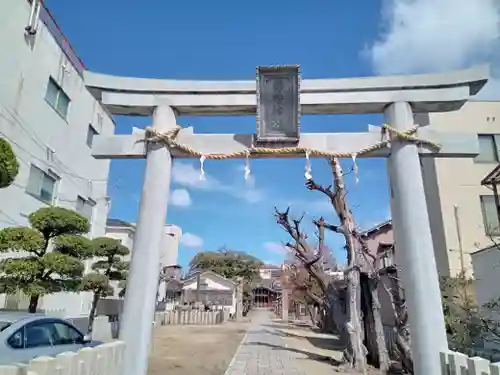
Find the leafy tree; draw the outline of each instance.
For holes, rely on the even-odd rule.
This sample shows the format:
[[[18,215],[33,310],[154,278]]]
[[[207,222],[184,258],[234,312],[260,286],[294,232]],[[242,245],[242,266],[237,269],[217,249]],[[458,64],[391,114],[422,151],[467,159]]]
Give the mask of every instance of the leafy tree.
[[[8,141],[4,139],[0,139],[0,188],[5,188],[11,185],[14,181],[19,171],[19,164],[16,156],[11,146]]]
[[[80,235],[87,233],[89,229],[88,219],[74,211],[59,207],[46,207],[38,210],[29,215],[29,222],[32,227],[13,227],[0,230],[0,252],[7,252],[11,251],[20,253],[20,257],[6,259],[0,263],[0,291],[4,293],[14,293],[21,291],[30,297],[29,312],[35,313],[40,296],[61,291],[78,291],[84,269],[82,260],[89,257],[91,253],[91,240]]]
[[[189,265],[191,272],[199,270],[209,270],[230,279],[234,279],[241,276],[246,282],[250,282],[259,277],[259,270],[263,263],[262,261],[246,253],[224,249],[221,249],[217,251],[207,251],[198,253],[191,261]]]
[[[226,278],[234,280],[241,280],[243,292],[242,299],[244,311],[248,311],[253,301],[252,283],[260,279],[260,267],[264,264],[260,260],[246,253],[223,248],[216,251],[209,251],[198,253],[191,261],[189,265],[191,272],[201,270],[214,272]]]
[[[119,240],[106,237],[100,237],[92,240],[92,256],[99,258],[92,266],[93,272],[84,276],[82,283],[82,290],[93,292],[93,297],[91,309],[89,314],[88,333],[91,334],[98,302],[102,298],[113,294],[113,286],[109,283],[112,281],[122,281],[126,280],[128,268],[128,262],[124,262],[122,257],[129,254],[129,249],[121,244]]]
[[[477,355],[483,356],[487,355],[482,349],[485,342],[493,342],[500,345],[500,325],[498,317],[494,313],[498,311],[500,299],[494,300],[479,308],[474,301],[470,289],[471,281],[463,272],[454,277],[441,277],[441,286],[443,309],[445,316],[446,327],[449,337],[450,348],[473,357]]]

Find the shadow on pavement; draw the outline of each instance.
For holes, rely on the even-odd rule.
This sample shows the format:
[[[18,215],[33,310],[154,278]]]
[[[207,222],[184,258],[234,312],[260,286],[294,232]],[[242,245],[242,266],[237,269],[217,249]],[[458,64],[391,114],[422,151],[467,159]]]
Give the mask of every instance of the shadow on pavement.
[[[320,333],[324,337],[318,337],[296,334],[290,332],[286,332],[280,329],[282,327],[273,326],[269,325],[269,327],[275,328],[273,330],[269,330],[268,333],[279,336],[283,337],[287,337],[307,340],[310,344],[317,348],[336,351],[342,351],[345,349],[345,345],[341,341],[336,335],[331,335],[319,332],[319,330],[312,329],[306,330],[304,328],[283,326],[282,328],[287,330],[307,332]]]
[[[282,350],[291,352],[299,354],[307,358],[297,358],[300,359],[308,359],[321,362],[326,362],[334,366],[342,365],[342,362],[336,360],[328,356],[318,355],[320,354],[313,353],[306,351],[292,348],[288,348],[283,346],[277,345],[261,342],[251,342],[244,345],[252,345],[269,347],[273,350]]]
[[[311,330],[309,331],[320,333],[320,329],[316,327],[309,325],[297,323],[289,322],[290,323],[278,322],[274,322],[271,324],[263,324],[263,326],[276,329],[280,329],[299,330]]]

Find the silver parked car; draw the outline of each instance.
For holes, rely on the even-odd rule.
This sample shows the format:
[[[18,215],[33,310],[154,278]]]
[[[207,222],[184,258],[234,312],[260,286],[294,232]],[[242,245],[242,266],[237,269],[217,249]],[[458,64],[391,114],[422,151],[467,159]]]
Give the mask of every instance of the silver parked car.
[[[82,348],[87,347],[93,347],[103,343],[99,341],[93,341],[76,328],[74,325],[65,320],[36,314],[0,313],[0,365],[15,363],[26,363],[35,357],[44,356],[55,356],[58,354],[69,351],[77,351]]]

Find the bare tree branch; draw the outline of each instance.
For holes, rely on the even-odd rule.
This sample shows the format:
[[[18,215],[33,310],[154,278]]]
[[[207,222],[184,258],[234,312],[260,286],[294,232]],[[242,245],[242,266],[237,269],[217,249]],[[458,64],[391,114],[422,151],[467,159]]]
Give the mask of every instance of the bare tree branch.
[[[300,226],[304,216],[303,214],[299,219],[291,219],[289,215],[290,210],[289,206],[285,211],[279,211],[275,206],[275,216],[278,224],[288,233],[295,243],[286,243],[286,247],[292,249],[295,253],[295,255],[303,265],[306,270],[315,278],[324,294],[326,294],[327,285],[324,276],[321,271],[317,264],[322,257],[324,246],[324,218],[317,219],[314,223],[318,229],[318,247],[315,251],[305,240],[306,237],[302,231]]]

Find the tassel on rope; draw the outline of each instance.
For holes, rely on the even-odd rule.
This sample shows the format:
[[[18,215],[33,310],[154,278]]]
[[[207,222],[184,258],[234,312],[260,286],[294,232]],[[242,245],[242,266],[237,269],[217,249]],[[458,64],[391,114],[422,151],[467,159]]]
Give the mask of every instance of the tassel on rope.
[[[354,175],[355,179],[355,184],[358,184],[359,180],[358,175],[358,167],[356,162],[357,154],[352,154],[353,168]]]
[[[204,181],[206,180],[204,168],[204,163],[206,159],[206,158],[203,154],[200,158],[200,175],[199,177],[200,181]]]
[[[391,138],[389,134],[389,130],[385,127],[382,127],[381,136],[381,141],[386,143],[387,147],[390,147],[391,145]]]
[[[312,170],[310,158],[310,152],[308,149],[305,153],[306,160],[305,171],[305,176],[306,180],[311,180],[312,178]]]
[[[250,164],[250,158],[249,160],[250,153],[247,149],[246,151],[246,155],[244,171],[244,177],[245,181],[248,181],[249,178],[251,173]]]

